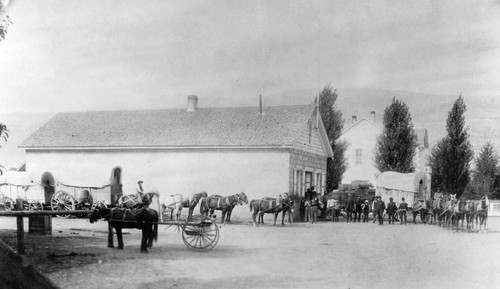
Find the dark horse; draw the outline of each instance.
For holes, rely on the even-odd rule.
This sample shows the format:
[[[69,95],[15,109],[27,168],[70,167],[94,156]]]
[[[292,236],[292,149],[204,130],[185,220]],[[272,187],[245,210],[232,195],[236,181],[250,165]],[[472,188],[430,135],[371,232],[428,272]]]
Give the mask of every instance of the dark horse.
[[[126,229],[133,228],[142,230],[141,253],[148,253],[147,248],[152,249],[153,241],[157,241],[158,231],[158,213],[154,210],[146,208],[135,209],[117,208],[107,208],[98,206],[91,212],[90,221],[92,224],[100,219],[104,219],[108,221],[108,247],[114,248],[113,239],[113,227],[115,230],[117,235],[118,245],[118,249],[122,249],[124,248],[122,233],[122,229]]]
[[[201,200],[200,207],[200,213],[203,215],[213,214],[215,210],[220,210],[222,213],[221,219],[221,223],[227,222],[230,223],[231,221],[230,219],[232,211],[236,205],[248,204],[248,199],[245,193],[241,192],[234,195],[229,196],[225,197],[218,195],[212,195],[208,197]]]
[[[268,213],[274,214],[274,225],[276,225],[277,216],[282,211],[282,226],[284,226],[284,220],[287,212],[293,212],[293,201],[289,196],[285,193],[280,203],[279,199],[273,198],[264,198],[256,200],[252,200],[250,203],[250,211],[253,211],[252,215],[254,226],[256,226],[259,224],[264,224],[263,219],[263,214]],[[258,214],[258,221],[256,221],[256,217]]]

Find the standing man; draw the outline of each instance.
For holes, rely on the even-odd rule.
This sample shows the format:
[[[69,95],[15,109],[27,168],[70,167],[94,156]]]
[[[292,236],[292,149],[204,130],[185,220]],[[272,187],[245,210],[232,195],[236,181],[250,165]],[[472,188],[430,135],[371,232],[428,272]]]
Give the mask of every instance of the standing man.
[[[143,185],[142,187],[143,181],[141,180],[140,179],[137,183],[136,194],[137,198],[137,202],[141,204],[143,203],[144,192]]]
[[[403,221],[406,226],[407,215],[406,213],[408,208],[408,204],[405,202],[405,198],[403,196],[402,201],[399,206],[400,221],[401,225],[403,225]]]
[[[378,207],[377,214],[378,212],[379,225],[383,225],[384,216],[384,212],[386,208],[384,201],[382,200],[380,196],[378,196]]]
[[[367,201],[366,199],[363,205],[362,204],[363,208],[362,206],[363,218],[363,223],[365,222],[369,222],[368,216],[369,214],[370,208],[368,199]]]
[[[346,208],[347,218],[347,222],[350,222],[352,220],[352,216],[355,204],[353,199],[352,198],[351,194],[348,194],[348,196],[345,207]]]
[[[312,193],[313,195],[311,188],[308,188],[305,193],[305,198],[304,202],[305,210],[305,221],[308,222],[311,216],[311,207]]]
[[[360,195],[358,195],[355,205],[355,209],[354,222],[356,222],[356,218],[358,222],[361,222],[361,218],[362,208],[363,202]]]
[[[397,210],[397,206],[396,205],[393,201],[393,199],[394,198],[390,197],[390,200],[387,206],[387,211],[389,220],[389,224],[394,224],[395,216]]]
[[[376,221],[378,216],[378,209],[379,205],[378,196],[375,196],[373,201],[372,203],[372,207],[373,223],[377,222]]]

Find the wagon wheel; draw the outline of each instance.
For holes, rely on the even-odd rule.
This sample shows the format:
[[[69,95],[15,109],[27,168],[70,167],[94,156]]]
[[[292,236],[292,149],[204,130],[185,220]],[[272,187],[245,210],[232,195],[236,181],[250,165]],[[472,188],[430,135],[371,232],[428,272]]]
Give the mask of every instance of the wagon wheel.
[[[43,210],[42,204],[38,201],[32,201],[34,202],[30,202],[28,208],[29,211],[39,211]]]
[[[4,203],[0,203],[0,211],[11,211],[13,209],[13,205],[12,201],[7,201]]]
[[[190,222],[185,222],[182,226],[182,236],[184,244],[189,248],[198,251],[207,251],[213,249],[217,243],[219,239],[219,229],[216,223],[208,218],[205,217],[199,221],[195,221],[194,219]]]
[[[14,203],[12,199],[7,197],[5,197],[3,203],[0,203],[0,211],[10,211],[14,209]]]
[[[75,210],[75,207],[76,199],[65,191],[60,190],[55,193],[52,197],[51,202],[51,207],[53,211],[59,211],[63,212],[64,211]],[[61,214],[57,216],[59,216],[67,218],[71,216],[72,215],[66,214]]]

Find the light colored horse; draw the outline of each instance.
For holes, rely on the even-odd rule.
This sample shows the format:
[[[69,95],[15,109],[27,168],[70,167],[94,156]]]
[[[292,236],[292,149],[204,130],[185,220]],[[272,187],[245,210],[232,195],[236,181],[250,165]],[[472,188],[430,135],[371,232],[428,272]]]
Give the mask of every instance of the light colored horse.
[[[451,226],[452,217],[453,209],[454,211],[454,206],[456,206],[456,194],[450,194],[448,198],[450,200],[446,200],[443,205],[443,209],[440,215],[443,219],[443,227],[447,227]]]
[[[475,202],[476,206],[476,227],[480,229],[479,230],[479,232],[486,232],[487,230],[488,207],[488,204],[485,204],[483,199]],[[478,226],[478,220],[479,222],[479,227]]]
[[[164,195],[160,196],[160,200],[159,201],[161,210],[160,217],[160,221],[163,222],[164,218],[163,219],[164,214],[170,212],[170,219],[174,221],[174,215],[176,221],[180,220],[180,214],[182,209],[182,205],[183,197],[181,194],[175,194],[173,195]]]

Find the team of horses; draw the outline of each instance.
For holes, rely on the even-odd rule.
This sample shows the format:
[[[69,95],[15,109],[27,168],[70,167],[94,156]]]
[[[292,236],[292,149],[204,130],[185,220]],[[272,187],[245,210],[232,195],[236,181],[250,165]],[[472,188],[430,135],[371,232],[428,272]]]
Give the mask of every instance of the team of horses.
[[[455,194],[444,195],[442,194],[436,194],[432,200],[417,200],[413,205],[411,212],[413,216],[413,222],[415,223],[418,215],[419,215],[423,223],[439,225],[446,228],[458,231],[460,229],[464,230],[464,223],[466,230],[473,230],[475,227],[480,232],[486,231],[487,213],[487,209],[484,200],[473,200],[457,199]]]
[[[286,193],[281,197],[275,198],[269,197],[253,200],[251,201],[249,206],[252,213],[252,217],[254,226],[264,224],[264,214],[274,214],[274,225],[276,225],[277,218],[280,212],[282,215],[282,226],[286,225],[285,224],[285,216],[288,215],[289,216],[288,220],[290,224],[292,221],[291,215],[292,215],[294,207],[294,202],[290,196]]]
[[[123,229],[138,229],[142,230],[141,252],[146,253],[152,248],[153,242],[157,240],[158,232],[158,224],[164,221],[164,215],[170,214],[170,220],[180,221],[181,212],[183,208],[188,208],[188,213],[187,220],[193,219],[193,212],[196,206],[200,203],[200,213],[203,215],[213,214],[215,210],[222,210],[222,223],[225,221],[230,222],[231,213],[236,205],[248,204],[248,199],[244,192],[225,197],[218,195],[214,195],[208,196],[206,191],[190,194],[185,198],[180,194],[160,196],[157,190],[139,195],[135,194],[125,195],[119,198],[117,207],[109,208],[102,206],[97,206],[90,214],[90,222],[93,223],[101,219],[108,221],[108,247],[114,248],[114,236],[113,229],[116,233],[118,242],[118,249],[123,249],[124,245],[123,240]]]

